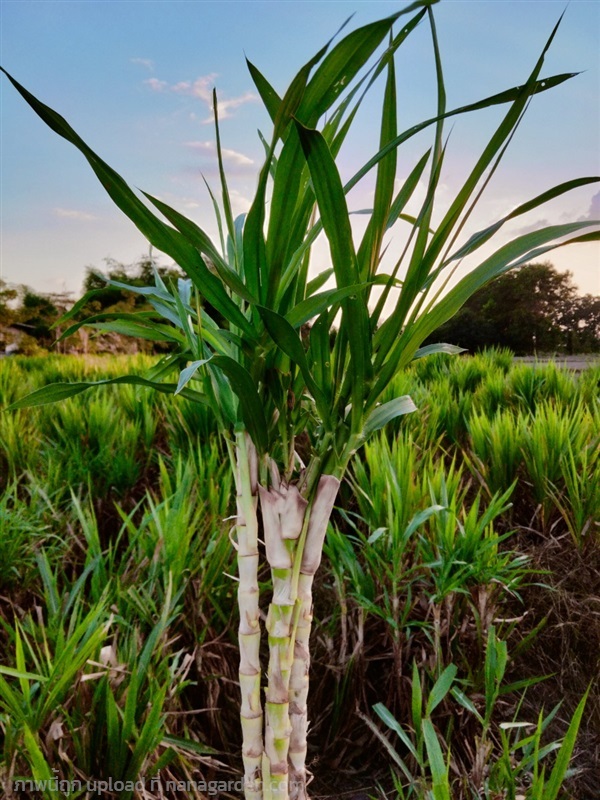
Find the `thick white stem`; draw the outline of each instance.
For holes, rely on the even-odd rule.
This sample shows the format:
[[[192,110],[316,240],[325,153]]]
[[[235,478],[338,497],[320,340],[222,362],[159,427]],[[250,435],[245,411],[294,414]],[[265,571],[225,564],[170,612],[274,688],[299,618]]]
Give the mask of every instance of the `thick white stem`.
[[[261,696],[259,589],[258,584],[258,533],[256,489],[257,481],[257,461],[256,452],[247,434],[241,433],[236,435],[237,539],[237,555],[239,579],[238,590],[238,603],[240,615],[239,632],[240,665],[239,676],[241,699],[242,754],[244,767],[244,790],[246,800],[263,800],[262,781],[262,762],[264,749],[263,734],[263,716]]]
[[[269,609],[266,626],[268,632],[269,654],[268,680],[266,694],[265,755],[263,774],[263,784],[273,800],[288,800],[288,755],[290,731],[288,694],[289,676],[291,665],[291,626],[294,603],[291,597],[292,575],[293,541],[284,539],[282,529],[282,521],[285,517],[287,489],[278,483],[269,490],[259,486],[259,493],[267,558],[271,568],[273,596]]]
[[[321,476],[311,507],[295,486],[287,486],[276,481],[270,490],[260,487],[259,492],[267,557],[270,564],[273,584],[273,596],[267,619],[269,655],[263,771],[263,793],[274,800],[307,800],[306,752],[308,676],[310,659],[309,644],[312,616],[312,579],[320,563],[326,530],[339,486],[339,480],[331,475]]]
[[[298,594],[299,612],[295,636],[293,661],[290,678],[289,704],[291,731],[288,759],[290,766],[289,778],[290,790],[290,800],[304,800],[308,797],[306,788],[307,784],[306,762],[308,722],[307,711],[307,699],[309,687],[310,650],[309,643],[312,621],[312,593],[313,575],[300,574],[298,586]]]
[[[340,482],[335,476],[325,475],[319,479],[316,495],[310,512],[305,543],[301,556],[300,569],[295,593],[298,605],[297,619],[294,638],[293,662],[290,675],[289,692],[289,714],[291,730],[288,758],[290,767],[289,774],[290,800],[308,800],[307,786],[308,780],[306,765],[308,724],[307,701],[309,686],[310,652],[310,636],[312,621],[312,587],[315,573],[320,564],[326,532]]]

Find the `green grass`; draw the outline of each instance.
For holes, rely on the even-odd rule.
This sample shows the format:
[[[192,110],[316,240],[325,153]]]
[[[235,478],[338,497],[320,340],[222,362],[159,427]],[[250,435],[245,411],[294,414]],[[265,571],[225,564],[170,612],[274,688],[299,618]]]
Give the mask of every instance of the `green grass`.
[[[312,711],[315,736],[324,760],[343,749],[354,769],[376,775],[366,787],[372,796],[472,799],[479,774],[490,800],[500,792],[523,793],[527,799],[560,797],[578,725],[593,734],[593,714],[576,705],[586,689],[584,678],[564,665],[561,681],[572,681],[566,711],[552,712],[558,697],[551,681],[544,710],[535,683],[545,670],[530,671],[545,613],[520,601],[547,591],[533,585],[559,583],[562,576],[538,575],[531,530],[541,545],[561,547],[561,559],[595,559],[599,550],[598,509],[598,369],[579,376],[553,368],[511,367],[505,354],[492,352],[472,358],[435,356],[419,361],[389,389],[394,395],[410,393],[420,410],[373,438],[353,465],[346,492],[357,499],[329,528],[325,561],[318,576]],[[160,775],[182,780],[210,775],[213,758],[234,766],[237,743],[235,582],[230,530],[231,475],[211,420],[191,402],[132,387],[108,387],[57,405],[1,415],[0,576],[0,730],[3,779],[57,774],[62,780]],[[127,359],[53,357],[0,361],[0,407],[15,400],[15,386],[34,389],[51,381],[107,378],[128,369]],[[591,686],[587,709],[600,707],[598,686]],[[449,752],[455,769],[446,769]]]

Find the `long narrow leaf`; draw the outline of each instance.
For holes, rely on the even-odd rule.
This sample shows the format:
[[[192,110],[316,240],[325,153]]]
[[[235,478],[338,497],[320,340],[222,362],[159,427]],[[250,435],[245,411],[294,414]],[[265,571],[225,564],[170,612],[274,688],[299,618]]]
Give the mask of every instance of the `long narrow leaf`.
[[[266,452],[268,445],[268,430],[262,402],[258,394],[256,386],[249,372],[240,364],[233,359],[225,356],[215,355],[210,362],[211,368],[216,368],[222,371],[230,381],[232,388],[239,400],[242,417],[248,431],[260,453]]]
[[[316,131],[306,128],[297,122],[297,128],[310,172],[324,229],[329,241],[338,289],[360,282],[358,266],[354,249],[347,207],[339,174],[323,136]],[[372,369],[370,355],[370,333],[367,306],[363,296],[357,293],[342,301],[344,330],[349,342],[352,361],[352,428],[357,434],[361,428],[363,402],[366,390],[366,383],[370,378]]]
[[[162,383],[149,380],[136,375],[130,375],[114,378],[91,382],[54,383],[38,389],[7,407],[7,411],[44,405],[64,400],[75,396],[89,389],[104,385],[119,384],[130,384],[144,386],[168,394],[174,394],[177,384]],[[198,402],[206,403],[206,398],[201,394],[186,388],[181,391],[181,395],[186,398]]]
[[[113,201],[130,219],[153,246],[171,256],[189,275],[211,304],[225,317],[244,330],[248,335],[253,336],[254,332],[244,316],[228,296],[218,278],[210,273],[197,250],[189,244],[181,234],[168,226],[156,217],[152,213],[133,192],[119,174],[105,163],[78,135],[62,116],[41,102],[6,71],[0,67],[17,90],[37,114],[52,130],[75,146],[85,157],[98,178]]]

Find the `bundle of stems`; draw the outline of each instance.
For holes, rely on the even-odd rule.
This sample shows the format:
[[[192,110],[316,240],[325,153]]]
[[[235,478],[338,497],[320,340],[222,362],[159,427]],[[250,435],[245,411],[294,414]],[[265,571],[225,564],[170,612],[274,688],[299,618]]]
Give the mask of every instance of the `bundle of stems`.
[[[236,481],[236,519],[234,544],[237,548],[242,746],[246,799],[307,799],[307,704],[313,579],[320,562],[325,534],[339,485],[351,459],[374,432],[416,407],[406,395],[381,404],[380,397],[397,373],[417,357],[460,350],[447,344],[422,344],[486,282],[559,246],[599,239],[598,224],[589,220],[550,226],[517,237],[482,257],[480,251],[506,223],[571,190],[595,182],[596,176],[573,179],[545,191],[460,243],[463,231],[515,133],[532,98],[573,78],[573,73],[541,76],[544,58],[558,28],[556,24],[532,70],[521,84],[459,108],[448,109],[432,0],[418,0],[396,13],[330,41],[298,71],[282,98],[255,65],[248,62],[249,71],[274,127],[269,140],[262,136],[266,153],[249,213],[234,219],[222,155],[217,96],[214,105],[221,200],[212,193],[221,239],[215,244],[200,226],[152,195],[144,193],[145,202],[93,151],[64,119],[6,73],[15,88],[49,127],[80,150],[114,202],[157,249],[169,255],[188,276],[168,287],[157,273],[154,287],[125,287],[145,295],[152,312],[97,314],[82,320],[82,311],[96,292],[90,292],[67,313],[66,337],[83,325],[169,343],[172,350],[147,373],[92,383],[52,384],[13,404],[15,408],[56,401],[103,383],[131,383],[181,395],[211,408],[226,442]],[[395,56],[422,22],[429,28],[438,95],[430,118],[405,130],[398,130]],[[447,119],[492,107],[502,110],[498,125],[438,224],[433,221],[447,148],[444,132]],[[380,79],[384,84],[378,139],[372,156],[344,185],[335,162],[366,96]],[[374,201],[362,239],[355,247],[347,195],[363,178],[374,173]],[[263,541],[274,589],[266,617],[269,664],[260,663],[261,615],[258,578]],[[427,129],[432,131],[432,142],[404,179],[397,181],[399,147]],[[331,267],[310,280],[310,250],[322,232],[330,243]],[[425,197],[413,215],[405,211],[418,185],[426,184]],[[398,227],[407,231],[402,247],[394,255],[389,238]],[[456,268],[468,257],[474,266],[457,281]],[[393,266],[382,273],[383,253]]]

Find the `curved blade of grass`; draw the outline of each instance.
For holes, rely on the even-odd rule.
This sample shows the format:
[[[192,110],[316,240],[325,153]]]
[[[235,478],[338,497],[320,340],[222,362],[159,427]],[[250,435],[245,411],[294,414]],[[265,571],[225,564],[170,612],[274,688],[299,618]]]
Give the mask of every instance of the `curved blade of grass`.
[[[390,17],[366,25],[353,31],[334,47],[314,75],[307,87],[305,95],[296,117],[308,127],[313,127],[353,79],[388,33],[396,20],[403,15],[433,4],[438,0],[418,0]]]
[[[371,393],[369,401],[374,402],[393,375],[401,368],[411,361],[420,344],[442,324],[452,317],[477,290],[494,278],[511,269],[533,260],[541,254],[568,244],[599,240],[600,233],[591,233],[571,238],[564,242],[555,243],[532,250],[537,245],[563,237],[590,226],[599,225],[594,220],[550,227],[521,236],[501,248],[468,274],[433,307],[419,317],[412,328],[401,336],[388,359],[383,366]]]
[[[210,362],[210,366],[220,370],[226,375],[230,382],[233,390],[239,399],[240,409],[243,421],[259,452],[264,454],[268,447],[268,430],[263,405],[258,393],[254,382],[249,372],[240,364],[233,359],[223,355],[215,355]]]
[[[357,254],[360,274],[363,280],[374,274],[379,263],[382,240],[387,226],[393,196],[397,162],[397,150],[393,149],[378,165],[373,207],[372,213]],[[388,70],[383,103],[379,145],[380,149],[397,136],[397,111],[396,80],[394,60],[389,59]]]
[[[38,389],[7,407],[4,411],[10,411],[18,409],[39,406],[61,401],[77,395],[89,389],[104,385],[121,384],[130,384],[148,387],[166,394],[174,394],[177,387],[175,384],[155,382],[136,375],[131,375],[91,382],[54,383]],[[206,403],[206,398],[198,392],[186,388],[180,393],[183,397],[197,402]]]
[[[308,389],[312,395],[322,417],[327,420],[329,413],[322,389],[317,384],[310,371],[305,351],[300,338],[294,328],[286,319],[270,309],[263,307],[259,307],[259,312],[269,334],[278,347],[299,367]]]
[[[222,258],[204,231],[195,223],[169,206],[148,193],[143,192],[149,201],[153,203],[156,207],[186,239],[192,245],[209,258],[222,281],[239,297],[248,302],[256,302],[256,298],[251,294],[239,276]]]
[[[413,285],[420,287],[424,275],[428,269],[424,255],[428,245],[431,222],[445,151],[443,144],[443,133],[446,109],[446,94],[439,46],[433,14],[429,12],[429,18],[436,70],[437,94],[437,117],[431,167],[427,193],[418,217],[416,225],[417,234],[404,282],[400,300],[393,314],[397,319],[397,324],[391,328],[391,334],[395,339],[403,322],[404,318],[416,295]],[[383,340],[381,350],[386,353],[389,349],[389,345]]]
[[[338,171],[323,136],[316,131],[305,127],[296,121],[297,128],[310,172],[324,229],[328,239],[338,288],[343,288],[360,282],[346,202]],[[367,306],[362,294],[357,293],[342,301],[343,319],[342,323],[350,346],[352,378],[352,427],[354,432],[359,433],[362,427],[362,406],[366,390],[366,383],[371,375],[370,344],[370,332]]]
[[[346,194],[359,183],[361,179],[387,155],[392,149],[396,148],[426,128],[439,121],[437,117],[433,117],[406,130],[377,153],[344,185],[343,189]],[[515,87],[488,97],[483,100],[454,109],[444,114],[444,119],[461,114],[482,110],[489,107],[513,102],[519,94],[521,87]],[[278,297],[285,291],[297,269],[298,264],[302,259],[306,250],[313,244],[322,229],[322,224],[319,220],[310,230],[302,244],[291,260],[282,277],[281,288]],[[537,81],[531,93],[531,95],[547,91],[574,77],[580,73],[564,73]]]
[[[363,431],[363,435],[366,440],[375,432],[381,429],[390,421],[400,416],[418,410],[410,396],[406,395],[398,397],[375,408],[367,418],[364,425]]]
[[[281,104],[281,99],[275,90],[254,64],[246,57],[246,63],[251,76],[266,109],[274,123]]]
[[[63,117],[40,101],[19,83],[4,69],[0,67],[20,94],[37,114],[52,130],[75,146],[84,156],[114,203],[124,212],[153,246],[172,257],[191,278],[210,304],[214,306],[226,319],[230,320],[250,336],[254,337],[254,331],[243,314],[226,293],[219,279],[210,273],[198,251],[188,243],[182,235],[165,224],[150,211],[133,192],[119,174],[105,163],[78,135]]]
[[[112,332],[128,336],[154,341],[174,342],[179,343],[185,341],[179,332],[171,327],[155,323],[144,324],[134,320],[113,317],[113,319],[105,322],[98,322],[94,323],[86,322],[86,326],[91,327],[97,330]]]
[[[466,349],[458,346],[446,343],[437,343],[425,346],[418,349],[413,356],[413,360],[437,353],[443,353],[453,355],[458,354],[462,352],[466,352]]]
[[[83,326],[91,326],[98,327],[111,321],[122,323],[122,332],[126,335],[137,336],[157,341],[171,341],[180,343],[185,341],[180,333],[171,327],[153,321],[155,316],[154,312],[138,312],[134,313],[122,312],[102,312],[76,322],[63,331],[58,339],[59,342],[72,335]]]
[[[431,154],[431,147],[421,158],[406,179],[392,203],[390,208],[386,225],[386,230],[393,226],[396,221],[400,218],[401,213],[417,187],[423,172]]]
[[[600,177],[586,177],[569,181],[556,186],[537,196],[531,200],[519,206],[507,215],[492,225],[472,235],[465,245],[449,257],[446,263],[463,258],[476,250],[492,237],[506,222],[519,216],[567,192],[579,187],[600,181]]]
[[[409,769],[385,734],[381,731],[379,729],[371,719],[359,711],[358,714],[384,746],[392,760],[394,761],[410,782],[414,780],[414,773]]]
[[[14,677],[20,680],[32,680],[40,682],[44,682],[49,679],[45,676],[41,675],[22,670],[21,670],[0,665],[0,673],[10,677]]]
[[[444,670],[436,681],[429,694],[426,705],[426,716],[430,716],[433,711],[446,696],[450,690],[457,673],[457,668],[455,664],[450,664]]]
[[[396,733],[413,757],[418,760],[418,756],[413,744],[409,737],[390,711],[383,703],[378,703],[373,706],[374,711],[389,729]]]
[[[378,284],[388,284],[390,276],[378,275],[368,282],[352,285],[339,289],[332,289],[308,297],[299,303],[284,316],[292,326],[297,328],[348,297],[356,293],[363,292]]]
[[[235,233],[234,222],[226,176],[223,163],[218,113],[218,102],[216,89],[213,89],[212,96],[213,108],[215,127],[216,145],[219,175],[221,184],[223,208],[226,225],[230,237],[235,240]]]
[[[176,395],[180,394],[195,374],[199,368],[208,363],[211,359],[209,358],[195,361],[183,370],[181,371],[176,389],[174,393]]]
[[[320,273],[313,279],[307,283],[306,288],[306,297],[309,297],[319,290],[335,272],[332,268],[328,268]]]
[[[244,269],[248,285],[254,295],[259,297],[262,303],[269,302],[271,288],[267,277],[268,271],[267,245],[264,232],[266,193],[273,155],[278,138],[282,136],[301,100],[310,71],[327,48],[323,49],[301,69],[292,82],[278,108],[274,124],[272,142],[259,176],[259,181],[254,200],[247,216],[243,236],[243,247]],[[282,197],[278,195],[279,201],[272,205],[268,229],[272,230],[274,216],[281,215],[287,208],[287,196],[283,197],[284,208],[282,208]],[[278,161],[278,171],[287,181],[291,180],[296,187],[297,179],[295,172],[291,172],[289,166],[281,170],[281,155]],[[277,252],[275,244],[270,236],[269,243],[269,258],[273,259],[273,251]],[[278,230],[275,237],[279,242],[284,235],[289,235],[289,229]],[[274,276],[270,275],[271,285],[277,282]],[[278,184],[276,179],[273,193],[277,191]],[[293,155],[293,144],[287,150]]]
[[[367,161],[344,186],[344,190],[347,194],[374,167],[393,149],[399,146],[426,128],[438,122],[439,118],[435,116],[404,131]],[[483,100],[462,106],[445,113],[442,118],[446,119],[459,115],[513,102],[523,93],[523,86],[518,86],[490,96]],[[578,75],[580,73],[562,73],[536,81],[529,92],[529,96],[547,91]]]
[[[432,779],[432,794],[433,800],[451,800],[447,769],[439,741],[432,723],[429,718],[424,718],[422,724],[423,736],[427,752]]]
[[[480,179],[497,154],[501,149],[504,142],[508,140],[515,126],[518,122],[533,92],[547,52],[555,36],[562,19],[562,13],[546,43],[531,74],[521,89],[501,123],[496,130],[457,196],[441,222],[428,250],[427,269],[432,265],[447,240],[456,221],[466,205]]]
[[[562,744],[556,758],[555,763],[546,786],[544,787],[542,796],[543,800],[556,800],[560,791],[563,786],[565,776],[571,759],[582,717],[590,690],[589,686],[587,691],[579,703],[572,718]]]

